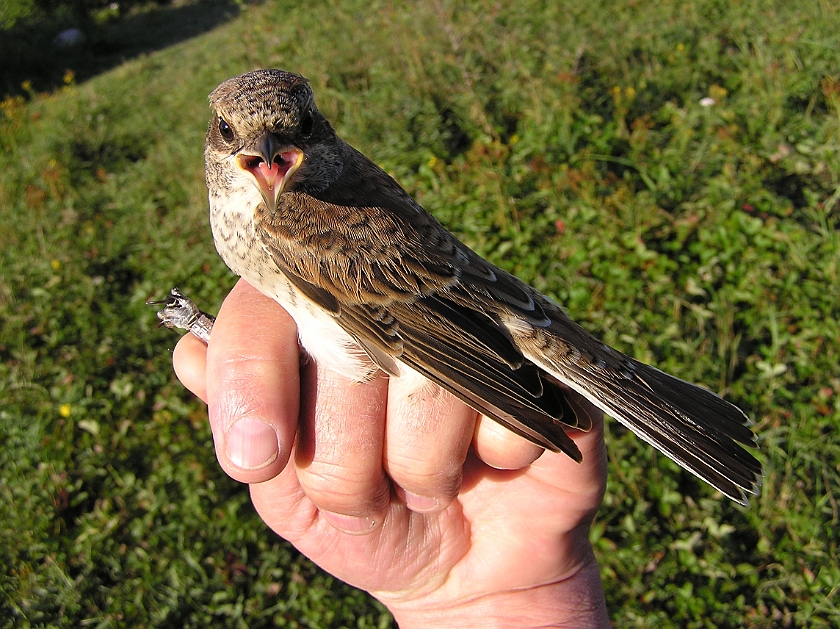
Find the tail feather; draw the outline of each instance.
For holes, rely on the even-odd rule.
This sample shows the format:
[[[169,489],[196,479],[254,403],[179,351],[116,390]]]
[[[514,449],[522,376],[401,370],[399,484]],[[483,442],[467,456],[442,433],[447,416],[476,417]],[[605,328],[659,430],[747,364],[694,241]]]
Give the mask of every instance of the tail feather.
[[[707,390],[623,356],[623,370],[598,366],[596,362],[563,361],[560,365],[541,356],[529,356],[565,384],[579,393],[679,464],[732,499],[744,505],[748,504],[748,494],[757,494],[762,470],[760,462],[738,444],[755,446],[755,436],[749,428],[749,420],[740,409]]]
[[[647,365],[633,361],[636,367],[636,375],[646,383],[660,397],[676,407],[689,405],[699,412],[703,412],[704,422],[716,431],[744,445],[755,446],[756,436],[749,427],[751,423],[749,419],[740,409],[708,390],[670,375]]]

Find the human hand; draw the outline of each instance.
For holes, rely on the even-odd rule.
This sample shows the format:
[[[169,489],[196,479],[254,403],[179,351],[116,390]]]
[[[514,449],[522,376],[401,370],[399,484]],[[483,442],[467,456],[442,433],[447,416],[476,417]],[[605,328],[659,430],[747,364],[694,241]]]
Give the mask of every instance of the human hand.
[[[389,380],[383,373],[365,383],[352,383],[321,365],[300,364],[295,324],[278,305],[241,280],[224,302],[207,347],[189,334],[176,347],[174,362],[178,378],[207,404],[219,462],[231,477],[249,484],[253,502],[266,523],[321,567],[341,579],[372,594],[388,606],[401,626],[608,627],[597,564],[587,535],[602,497],[607,473],[601,413],[581,400],[594,419],[589,433],[570,431],[584,456],[581,465],[561,454],[547,453],[494,423],[432,384],[409,392],[403,379]]]

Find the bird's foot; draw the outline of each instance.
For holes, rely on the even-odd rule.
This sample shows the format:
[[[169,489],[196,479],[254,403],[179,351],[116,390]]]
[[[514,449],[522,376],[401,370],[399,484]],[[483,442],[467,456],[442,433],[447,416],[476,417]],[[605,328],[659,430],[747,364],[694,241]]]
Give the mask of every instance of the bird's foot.
[[[157,301],[148,301],[146,305],[164,305],[162,309],[157,312],[157,317],[160,325],[171,329],[178,328],[187,330],[206,344],[209,342],[210,334],[216,318],[201,311],[193,301],[183,295],[177,287],[171,289],[170,293],[165,299]]]

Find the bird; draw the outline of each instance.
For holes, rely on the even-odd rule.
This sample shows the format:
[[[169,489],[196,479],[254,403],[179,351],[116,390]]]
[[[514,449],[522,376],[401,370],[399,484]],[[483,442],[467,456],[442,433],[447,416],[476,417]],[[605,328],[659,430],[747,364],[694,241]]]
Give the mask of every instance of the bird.
[[[746,413],[710,390],[677,378],[612,349],[574,322],[558,304],[511,274],[485,260],[449,232],[378,165],[342,139],[316,105],[309,81],[295,72],[262,68],[223,81],[208,97],[212,113],[205,142],[205,169],[211,228],[216,249],[230,269],[285,308],[297,323],[300,345],[313,360],[359,383],[370,379],[379,369],[392,376],[433,382],[513,432],[550,451],[562,452],[580,463],[582,456],[566,429],[590,430],[592,422],[569,390],[576,392],[687,470],[741,505],[759,492],[763,466],[745,447],[758,447]]]

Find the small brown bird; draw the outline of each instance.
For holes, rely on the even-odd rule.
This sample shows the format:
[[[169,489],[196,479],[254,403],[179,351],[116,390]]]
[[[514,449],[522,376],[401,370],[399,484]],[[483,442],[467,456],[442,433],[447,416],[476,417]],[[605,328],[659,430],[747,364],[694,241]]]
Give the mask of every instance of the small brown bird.
[[[757,494],[762,465],[738,444],[756,445],[746,414],[715,394],[632,359],[603,344],[570,319],[559,306],[522,281],[485,261],[453,236],[374,163],[341,139],[317,108],[308,81],[299,75],[279,70],[259,70],[224,81],[209,97],[214,113],[206,139],[205,158],[212,230],[218,252],[234,272],[282,305],[296,320],[301,344],[314,360],[360,382],[370,377],[378,367],[394,377],[424,377],[446,389],[477,410],[546,449],[563,452],[579,462],[581,454],[563,428],[590,429],[590,421],[566,394],[567,388],[576,391],[691,472],[737,502],[747,504],[747,494]]]

